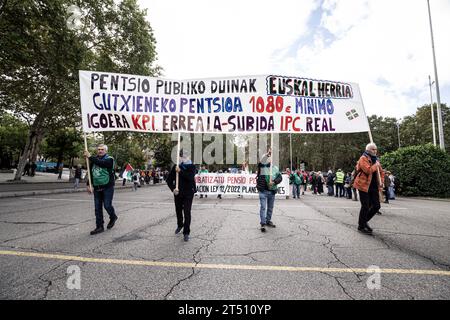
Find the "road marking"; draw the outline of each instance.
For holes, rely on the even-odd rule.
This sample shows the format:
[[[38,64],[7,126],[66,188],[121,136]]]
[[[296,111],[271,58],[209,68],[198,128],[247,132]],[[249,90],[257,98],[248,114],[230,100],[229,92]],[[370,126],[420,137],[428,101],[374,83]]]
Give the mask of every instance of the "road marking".
[[[215,208],[219,208],[222,207],[226,208],[245,207],[259,207],[259,204],[238,204],[234,203],[229,203],[218,204],[214,203],[193,203],[193,206],[211,206]],[[161,205],[172,206],[175,204],[172,202],[155,202],[135,201],[113,200],[114,203],[129,204]],[[25,198],[24,196],[23,200],[30,200],[53,201],[80,202],[92,202],[92,200],[74,199],[62,199],[40,198]],[[328,206],[320,206],[319,209],[355,209],[359,210],[361,206],[350,207]],[[293,206],[280,205],[276,205],[275,207],[284,208],[310,208],[312,207],[302,204]],[[407,210],[407,208],[398,207],[394,208],[389,208],[383,207],[383,209],[394,210]]]
[[[248,265],[214,264],[199,264],[191,263],[169,262],[162,262],[139,260],[131,260],[113,259],[95,258],[54,254],[16,251],[0,251],[0,256],[8,256],[27,257],[60,260],[81,262],[107,264],[140,266],[155,267],[180,268],[215,269],[224,270],[244,270],[267,271],[302,272],[333,273],[359,273],[363,274],[368,273],[370,274],[375,272],[369,269],[357,268],[329,268],[307,267],[278,266]],[[421,275],[444,276],[450,276],[450,271],[436,270],[393,269],[381,269],[376,272],[388,274]]]

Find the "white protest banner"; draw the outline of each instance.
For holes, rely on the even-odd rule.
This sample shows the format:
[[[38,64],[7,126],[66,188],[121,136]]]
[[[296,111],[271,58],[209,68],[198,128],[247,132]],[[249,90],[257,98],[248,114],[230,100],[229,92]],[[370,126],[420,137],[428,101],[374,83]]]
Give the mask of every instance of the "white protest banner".
[[[196,175],[195,179],[198,193],[206,195],[241,195],[245,196],[252,195],[258,195],[258,191],[256,188],[256,184],[257,174],[242,174],[202,173]],[[289,196],[289,176],[282,174],[283,180],[278,186],[277,195],[280,196]]]
[[[172,80],[143,76],[87,71],[79,71],[83,130],[87,132],[116,131],[208,133],[236,134],[241,133],[345,133],[370,131],[358,85],[349,83],[272,75],[186,80]]]

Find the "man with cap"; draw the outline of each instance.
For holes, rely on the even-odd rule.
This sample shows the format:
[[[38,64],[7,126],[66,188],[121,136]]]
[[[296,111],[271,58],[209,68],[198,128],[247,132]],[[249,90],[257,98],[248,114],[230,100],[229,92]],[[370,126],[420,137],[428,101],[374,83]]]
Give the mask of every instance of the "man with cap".
[[[191,218],[191,209],[196,188],[195,177],[197,171],[191,160],[189,158],[187,151],[181,150],[180,155],[180,163],[173,166],[172,170],[167,178],[167,183],[170,189],[174,194],[174,198],[177,220],[177,229],[175,230],[175,234],[179,234],[183,229],[184,241],[189,241]],[[176,176],[178,176],[178,190],[176,184]]]

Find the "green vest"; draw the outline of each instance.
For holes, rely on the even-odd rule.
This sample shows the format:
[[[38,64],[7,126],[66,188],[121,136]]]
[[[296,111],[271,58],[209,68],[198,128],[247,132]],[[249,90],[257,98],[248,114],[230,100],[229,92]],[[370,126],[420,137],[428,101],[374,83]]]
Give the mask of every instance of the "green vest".
[[[271,189],[270,186],[268,189],[272,191],[277,191],[278,189],[278,185],[274,182],[276,181],[280,183],[282,180],[282,176],[277,166],[273,166],[272,169],[272,182],[273,180],[274,184]],[[267,185],[269,185],[270,181],[270,174],[265,176]],[[270,169],[268,168],[267,170],[269,171]]]
[[[114,159],[111,157],[107,155],[104,160],[112,158],[113,160],[113,167],[112,169],[104,168],[100,167],[95,164],[93,164],[92,169],[92,174],[93,184],[94,186],[98,186],[107,185],[110,181],[110,176],[114,167]]]
[[[342,172],[337,172],[336,175],[336,183],[343,184],[344,182],[345,174]]]

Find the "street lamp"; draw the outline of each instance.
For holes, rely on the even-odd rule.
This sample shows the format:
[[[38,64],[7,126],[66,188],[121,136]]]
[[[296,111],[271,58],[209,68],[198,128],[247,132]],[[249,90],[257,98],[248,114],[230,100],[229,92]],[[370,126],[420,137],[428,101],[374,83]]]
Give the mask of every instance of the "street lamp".
[[[399,127],[400,129],[400,123],[401,119],[400,117],[399,121],[396,122],[398,137],[398,148],[401,148],[400,136],[400,132]]]
[[[433,143],[435,147],[437,145],[436,141],[435,126],[434,112],[433,103],[432,86],[435,82],[436,81],[431,82],[431,77],[429,74],[429,84],[430,88],[431,106],[432,124],[433,139]]]
[[[431,12],[429,0],[427,0],[429,16],[430,28],[431,34],[432,48],[434,64],[435,78],[436,85],[437,105],[438,124],[439,134],[439,139],[440,149],[445,150],[443,127],[440,97],[439,84],[436,58],[434,41],[433,30],[432,25]]]

